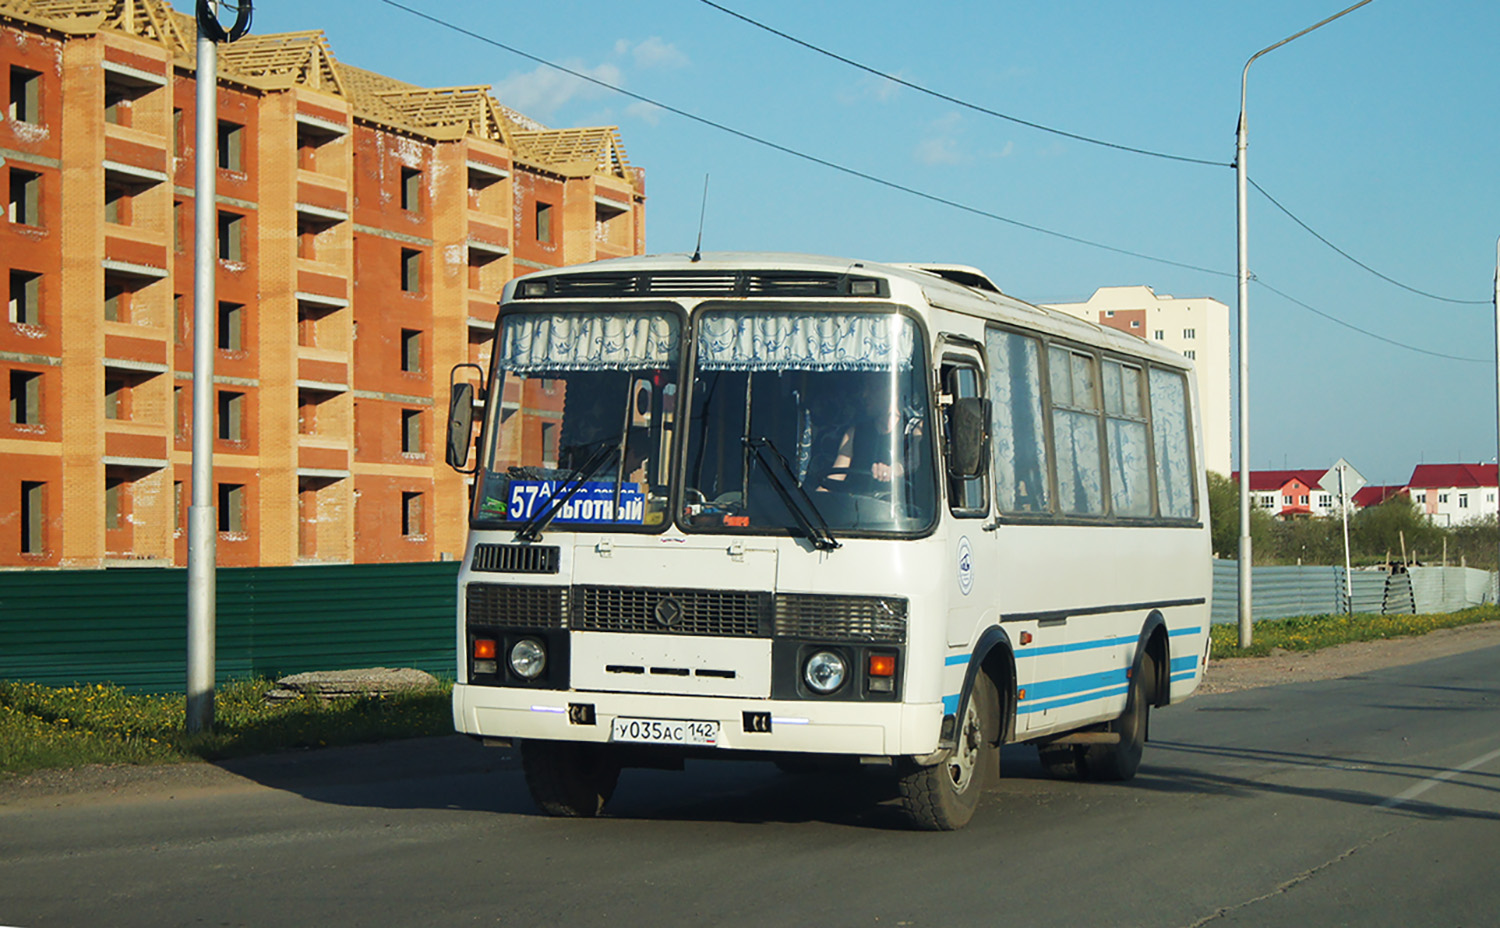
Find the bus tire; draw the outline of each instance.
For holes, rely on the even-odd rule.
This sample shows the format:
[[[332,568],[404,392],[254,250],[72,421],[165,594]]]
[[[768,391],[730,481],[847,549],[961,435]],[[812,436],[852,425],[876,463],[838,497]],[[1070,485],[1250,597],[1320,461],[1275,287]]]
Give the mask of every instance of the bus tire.
[[[548,815],[562,817],[595,817],[614,794],[621,768],[605,746],[585,743],[526,739],[521,744],[522,767],[528,788],[536,804]]]
[[[1155,663],[1150,654],[1142,654],[1132,678],[1125,713],[1109,726],[1109,730],[1121,734],[1118,744],[1092,745],[1084,750],[1080,758],[1080,766],[1087,779],[1101,781],[1124,781],[1132,779],[1137,772],[1143,753],[1149,717],[1151,695],[1146,681],[1155,680]]]
[[[903,809],[912,825],[919,830],[946,831],[963,827],[972,817],[983,789],[999,774],[1000,715],[999,698],[994,685],[987,675],[980,673],[976,675],[956,737],[956,746],[949,756],[937,764],[918,766],[909,762],[899,779],[899,790]]]

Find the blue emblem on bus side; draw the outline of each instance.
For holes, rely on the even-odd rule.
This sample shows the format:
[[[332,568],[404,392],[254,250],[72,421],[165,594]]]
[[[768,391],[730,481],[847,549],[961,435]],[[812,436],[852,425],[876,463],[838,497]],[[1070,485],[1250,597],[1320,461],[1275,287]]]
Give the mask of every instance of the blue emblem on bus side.
[[[961,592],[966,596],[970,594],[973,585],[974,573],[973,554],[969,540],[966,536],[961,536],[957,550],[957,559],[958,582]]]

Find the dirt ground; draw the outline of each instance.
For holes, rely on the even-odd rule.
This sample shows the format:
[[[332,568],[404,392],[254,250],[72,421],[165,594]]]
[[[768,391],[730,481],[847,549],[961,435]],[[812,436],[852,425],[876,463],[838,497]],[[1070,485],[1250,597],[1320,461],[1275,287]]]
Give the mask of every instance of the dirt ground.
[[[254,790],[257,783],[298,778],[337,779],[350,777],[352,771],[398,768],[405,757],[442,755],[453,767],[494,764],[498,758],[464,738],[452,737],[291,753],[220,764],[190,763],[144,767],[100,766],[45,771],[0,781],[0,814],[21,809],[135,801],[208,791]],[[1223,693],[1263,686],[1338,678],[1441,657],[1500,644],[1500,621],[1434,631],[1422,637],[1353,643],[1313,652],[1278,652],[1266,657],[1212,660],[1198,694]]]

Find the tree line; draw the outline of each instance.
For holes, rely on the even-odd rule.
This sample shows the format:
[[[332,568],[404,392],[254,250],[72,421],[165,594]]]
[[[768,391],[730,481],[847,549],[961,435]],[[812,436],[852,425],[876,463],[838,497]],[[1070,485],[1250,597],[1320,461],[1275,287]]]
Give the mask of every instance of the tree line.
[[[1407,494],[1398,494],[1375,506],[1354,512],[1349,519],[1350,559],[1355,566],[1404,563],[1416,566],[1462,565],[1495,571],[1500,558],[1500,529],[1493,513],[1476,522],[1451,528],[1433,524]],[[1254,565],[1342,565],[1344,561],[1343,522],[1339,517],[1276,519],[1268,509],[1251,510],[1251,536]],[[1211,470],[1208,474],[1212,542],[1216,558],[1237,559],[1239,551],[1239,484]]]

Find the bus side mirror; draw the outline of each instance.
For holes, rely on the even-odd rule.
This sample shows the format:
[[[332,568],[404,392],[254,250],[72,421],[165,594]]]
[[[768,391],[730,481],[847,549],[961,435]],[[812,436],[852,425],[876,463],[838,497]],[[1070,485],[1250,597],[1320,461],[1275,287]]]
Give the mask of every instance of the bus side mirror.
[[[460,472],[471,472],[465,469],[468,459],[472,438],[473,409],[474,389],[472,384],[465,382],[451,384],[448,422],[446,459],[449,466]]]
[[[948,409],[946,453],[949,474],[954,478],[965,479],[983,476],[989,442],[988,425],[990,415],[989,400],[978,397],[954,398]]]

